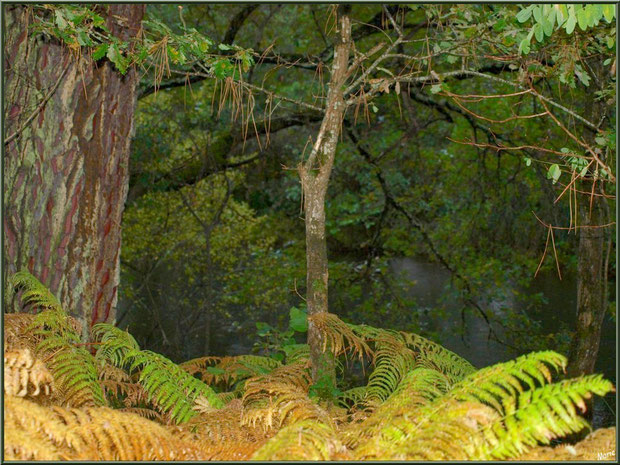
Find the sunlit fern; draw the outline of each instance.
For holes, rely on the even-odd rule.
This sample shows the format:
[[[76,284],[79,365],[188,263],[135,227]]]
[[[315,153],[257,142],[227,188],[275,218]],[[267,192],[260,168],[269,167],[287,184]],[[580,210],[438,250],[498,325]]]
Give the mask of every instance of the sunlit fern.
[[[495,365],[475,372],[458,383],[449,391],[428,403],[421,403],[420,407],[393,411],[389,421],[367,441],[354,451],[357,459],[427,460],[485,459],[514,457],[539,442],[547,443],[553,438],[581,430],[587,423],[578,415],[575,406],[583,405],[583,399],[593,394],[604,395],[614,387],[599,377],[588,377],[551,384],[551,371],[563,369],[566,362],[564,357],[551,351],[528,354],[512,361]]]
[[[191,375],[176,364],[162,355],[146,350],[140,350],[138,345],[131,335],[125,331],[108,324],[102,323],[93,326],[93,333],[100,341],[96,356],[101,361],[106,361],[131,373],[138,372],[138,381],[146,393],[148,401],[153,403],[163,413],[168,414],[171,420],[177,423],[185,422],[197,413],[193,409],[196,399],[200,398],[205,399],[212,408],[219,408],[223,406],[223,402],[209,386]]]

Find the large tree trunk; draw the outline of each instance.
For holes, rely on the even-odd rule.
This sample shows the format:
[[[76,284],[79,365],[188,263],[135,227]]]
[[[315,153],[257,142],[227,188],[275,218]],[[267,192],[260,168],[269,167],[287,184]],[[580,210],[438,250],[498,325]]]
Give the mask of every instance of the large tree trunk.
[[[347,78],[348,62],[351,43],[351,30],[350,19],[345,13],[338,18],[338,28],[339,36],[335,47],[325,113],[316,141],[308,159],[298,167],[304,196],[307,267],[307,307],[309,316],[328,311],[328,266],[325,227],[325,198],[345,110],[345,104],[343,96],[343,88]],[[310,319],[308,330],[308,343],[310,347],[310,356],[312,367],[312,377],[314,382],[324,379],[334,380],[334,358],[322,351],[324,344],[322,335]],[[341,5],[339,13],[346,11]]]
[[[65,46],[28,34],[29,8],[10,4],[4,9],[5,53],[5,141],[11,134],[18,133],[5,147],[4,172],[4,254],[3,280],[6,290],[7,278],[20,269],[27,269],[49,287],[69,313],[81,320],[86,333],[93,322],[114,321],[120,261],[121,216],[127,191],[129,153],[136,97],[137,73],[132,69],[123,77],[108,61],[94,64],[87,59],[75,60]],[[107,25],[111,33],[124,40],[135,37],[139,30],[145,7],[141,5],[111,4],[103,7],[107,12]],[[15,296],[8,295],[5,300],[5,311],[17,311]],[[34,121],[25,124],[33,111],[37,111]],[[48,92],[52,97],[45,103],[40,103]]]

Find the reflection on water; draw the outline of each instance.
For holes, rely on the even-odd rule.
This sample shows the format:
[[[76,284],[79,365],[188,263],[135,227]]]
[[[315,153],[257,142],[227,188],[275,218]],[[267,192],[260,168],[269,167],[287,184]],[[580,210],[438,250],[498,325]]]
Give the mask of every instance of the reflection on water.
[[[512,359],[516,354],[508,348],[490,337],[488,325],[483,318],[469,310],[462,314],[463,305],[456,296],[452,297],[450,291],[451,273],[440,265],[413,258],[399,258],[391,260],[391,271],[413,283],[410,289],[410,297],[414,298],[419,309],[429,309],[421,311],[419,324],[422,329],[437,334],[442,345],[467,359],[478,368]],[[503,308],[511,308],[518,311],[527,311],[529,317],[539,322],[542,335],[556,332],[563,325],[573,329],[576,317],[577,288],[575,276],[565,276],[560,281],[556,274],[539,274],[527,293],[544,293],[546,302],[533,309],[526,309],[513,297],[505,298],[501,301],[492,301],[483,306],[498,316],[502,315]],[[602,333],[596,372],[604,374],[606,378],[616,382],[616,324],[607,316]],[[594,427],[608,426],[615,424],[615,396],[608,396],[604,399],[598,399],[595,404]],[[500,339],[505,339],[501,326],[493,324],[493,329]],[[435,313],[439,307],[445,309],[445,314],[439,317]]]

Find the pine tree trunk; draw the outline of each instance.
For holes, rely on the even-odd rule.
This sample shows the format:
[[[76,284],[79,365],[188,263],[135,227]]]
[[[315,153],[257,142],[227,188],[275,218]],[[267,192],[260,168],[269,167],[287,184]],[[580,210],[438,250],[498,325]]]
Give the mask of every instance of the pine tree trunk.
[[[343,89],[347,76],[349,54],[351,45],[351,28],[350,19],[345,13],[338,18],[338,29],[339,35],[335,46],[325,113],[315,144],[307,160],[298,167],[304,196],[307,267],[307,307],[309,316],[328,311],[328,271],[327,248],[325,230],[325,200],[330,176],[333,165],[345,109]],[[332,356],[323,352],[324,341],[322,335],[310,319],[308,334],[313,381],[335,380],[334,361]]]
[[[7,278],[17,271],[26,269],[48,286],[69,313],[81,320],[86,333],[93,323],[114,320],[120,264],[121,216],[127,192],[129,152],[136,98],[137,73],[131,69],[124,77],[106,60],[95,65],[86,58],[76,60],[63,45],[27,34],[29,15],[26,6],[8,5],[4,10],[5,50],[5,137],[18,133],[5,147],[4,172],[4,254],[3,280],[6,289]],[[144,12],[144,5],[111,4],[103,7],[111,33],[124,40],[137,36]],[[15,296],[7,295],[5,301],[7,311],[18,311]],[[38,111],[33,121],[24,125],[32,111]],[[48,92],[52,96],[44,105],[40,103]]]

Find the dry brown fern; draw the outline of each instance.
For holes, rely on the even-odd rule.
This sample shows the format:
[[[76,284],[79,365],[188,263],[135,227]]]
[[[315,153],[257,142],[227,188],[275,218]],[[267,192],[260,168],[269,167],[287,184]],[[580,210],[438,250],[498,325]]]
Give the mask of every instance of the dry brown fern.
[[[134,413],[124,412],[103,407],[96,407],[65,409],[54,406],[53,411],[69,428],[81,437],[85,444],[83,448],[76,450],[76,457],[81,460],[199,460],[203,457],[199,444],[177,438],[164,426],[144,418]]]
[[[4,390],[5,394],[11,396],[24,397],[28,395],[33,397],[42,394],[49,396],[52,388],[53,378],[44,363],[39,359],[34,357],[28,347],[16,350],[4,352]]]
[[[518,456],[515,460],[524,461],[534,461],[538,462],[547,461],[592,461],[597,460],[612,461],[616,461],[616,441],[617,439],[616,428],[611,428],[599,429],[591,433],[583,440],[573,445],[561,445],[554,447],[539,446],[522,455]]]
[[[24,460],[50,460],[73,459],[77,458],[74,450],[84,448],[84,443],[80,436],[55,416],[50,409],[25,399],[11,396],[4,396],[4,447],[5,459]]]
[[[335,356],[346,355],[350,354],[358,357],[362,361],[364,357],[373,358],[373,353],[365,340],[354,332],[351,327],[338,318],[335,314],[320,312],[308,317],[308,323],[313,325],[322,333],[324,344],[321,351],[325,352],[329,349]]]
[[[262,426],[267,430],[274,428],[278,429],[285,425],[311,418],[335,426],[329,413],[308,397],[308,392],[311,382],[308,362],[299,362],[277,368],[267,375],[255,377],[246,381],[242,400],[243,406],[243,412],[241,420],[242,425]]]
[[[32,324],[35,315],[26,313],[9,313],[4,315],[4,330],[3,334],[4,348],[5,351],[10,351],[28,347],[33,352],[38,341],[33,335],[29,328]]]

